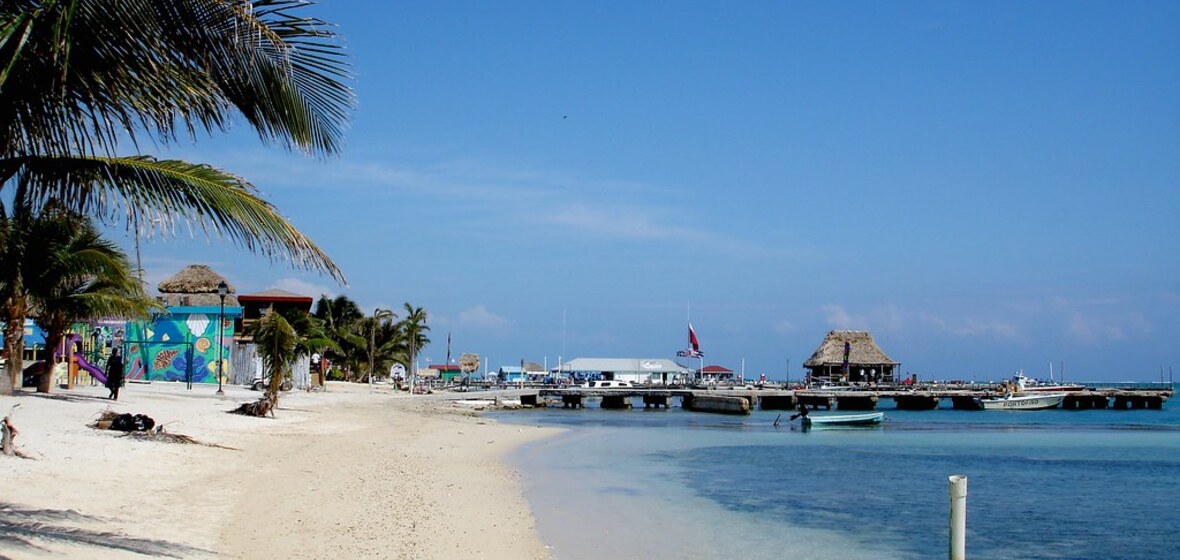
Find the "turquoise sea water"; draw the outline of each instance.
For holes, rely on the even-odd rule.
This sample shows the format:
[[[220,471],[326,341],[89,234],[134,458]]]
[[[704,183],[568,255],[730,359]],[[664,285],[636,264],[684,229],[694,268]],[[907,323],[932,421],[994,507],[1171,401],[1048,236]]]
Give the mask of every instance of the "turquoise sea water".
[[[896,411],[884,400],[887,422],[881,428],[801,431],[797,426],[772,427],[779,411],[760,411],[743,418],[687,412],[679,409],[616,411],[598,409],[594,401],[584,410],[547,409],[496,414],[499,420],[528,425],[555,425],[570,428],[564,435],[527,446],[515,455],[543,540],[553,545],[557,560],[601,558],[880,558],[921,559],[947,557],[948,475],[968,475],[968,556],[977,559],[1135,559],[1180,558],[1180,412],[1174,409],[1121,411]]]

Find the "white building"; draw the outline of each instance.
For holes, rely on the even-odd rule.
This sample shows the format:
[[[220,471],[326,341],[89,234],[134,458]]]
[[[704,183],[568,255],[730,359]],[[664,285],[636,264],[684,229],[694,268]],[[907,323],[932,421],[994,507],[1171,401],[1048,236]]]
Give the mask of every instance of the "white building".
[[[637,358],[577,358],[561,364],[555,371],[560,377],[569,377],[627,381],[637,384],[666,384],[685,381],[690,375],[690,370],[669,359]]]

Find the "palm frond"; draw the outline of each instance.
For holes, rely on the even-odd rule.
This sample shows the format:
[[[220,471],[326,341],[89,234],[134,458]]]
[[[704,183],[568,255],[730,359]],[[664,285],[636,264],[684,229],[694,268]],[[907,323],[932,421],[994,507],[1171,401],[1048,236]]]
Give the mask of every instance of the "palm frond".
[[[149,132],[155,141],[170,142],[181,129],[191,134],[226,129],[236,108],[264,139],[312,153],[337,153],[354,100],[347,63],[334,32],[323,21],[298,15],[307,2],[284,0],[175,0],[155,2],[136,0],[38,2],[7,0],[0,7],[0,155],[43,153],[114,153],[119,139]]]
[[[178,218],[201,229],[208,235],[227,238],[247,250],[260,253],[274,260],[288,260],[296,267],[323,272],[344,283],[343,274],[326,254],[278,213],[277,209],[257,195],[255,187],[242,178],[209,166],[174,160],[159,160],[146,156],[112,157],[84,156],[31,156],[0,159],[0,177],[13,177],[35,210],[55,201],[78,213],[99,216],[109,221],[125,218],[127,223],[153,223],[154,218],[169,223]]]

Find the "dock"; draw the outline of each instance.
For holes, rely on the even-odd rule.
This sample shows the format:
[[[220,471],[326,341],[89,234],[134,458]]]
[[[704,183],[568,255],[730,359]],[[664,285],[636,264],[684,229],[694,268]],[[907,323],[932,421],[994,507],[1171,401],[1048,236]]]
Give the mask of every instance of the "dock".
[[[641,403],[644,408],[669,408],[677,404],[686,410],[727,414],[749,414],[754,410],[795,410],[801,406],[813,409],[856,411],[874,411],[883,399],[891,400],[897,410],[937,410],[948,400],[952,409],[975,410],[979,408],[977,399],[1002,396],[998,387],[976,388],[908,389],[904,388],[828,390],[796,389],[753,389],[736,387],[729,389],[614,388],[597,389],[583,388],[541,388],[521,393],[521,403],[526,406],[557,406],[570,409],[583,408],[592,399],[600,400],[600,407],[606,409],[630,409]],[[1067,410],[1111,409],[1116,410],[1145,409],[1161,409],[1173,393],[1170,387],[1129,389],[1115,388],[1092,388],[1082,391],[1067,392],[1060,408]]]

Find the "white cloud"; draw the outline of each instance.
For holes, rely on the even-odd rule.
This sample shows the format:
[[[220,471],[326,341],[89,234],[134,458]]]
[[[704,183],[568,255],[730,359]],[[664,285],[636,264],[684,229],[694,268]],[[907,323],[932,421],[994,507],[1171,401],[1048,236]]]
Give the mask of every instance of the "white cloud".
[[[603,203],[592,204],[586,203],[568,205],[559,212],[537,216],[540,221],[556,226],[575,229],[582,233],[593,233],[599,236],[638,239],[657,239],[704,240],[713,236],[682,226],[682,220],[671,215],[666,209],[650,207],[634,207],[623,204]]]
[[[776,332],[781,335],[788,336],[793,334],[798,331],[798,326],[787,320],[782,320],[775,324],[773,327]]]
[[[867,317],[859,315],[854,315],[847,311],[843,306],[832,304],[827,304],[822,307],[825,319],[831,328],[840,329],[845,329],[862,330],[869,329],[869,322]]]
[[[1119,340],[1126,340],[1128,336],[1122,327],[1108,322],[1084,316],[1079,312],[1074,312],[1069,315],[1067,326],[1067,333],[1081,343],[1095,343]]]
[[[336,296],[335,290],[330,286],[312,283],[298,278],[290,277],[286,277],[275,281],[272,287],[295,293],[312,297],[317,300],[322,295],[326,295],[331,298]]]
[[[465,224],[474,231],[485,231],[481,225],[498,226],[507,223],[518,223],[523,227],[543,225],[546,232],[615,239],[670,240],[712,245],[725,250],[751,250],[748,246],[710,229],[709,221],[696,219],[692,208],[675,202],[682,199],[679,189],[632,181],[572,176],[564,173],[469,160],[450,161],[431,166],[409,166],[373,161],[342,161],[327,165],[315,161],[294,160],[265,152],[242,162],[243,172],[264,189],[271,185],[321,187],[327,183],[345,189],[364,191],[366,198],[396,197],[402,206],[410,200],[427,201],[433,207],[448,207],[467,216]],[[659,204],[647,204],[651,199],[659,199]]]
[[[939,316],[926,314],[917,317],[923,322],[934,327],[938,331],[961,337],[991,337],[1004,339],[1017,340],[1022,338],[1020,327],[1012,323],[994,319],[964,318],[951,321]]]
[[[987,320],[971,318],[967,318],[963,322],[950,327],[949,332],[961,336],[970,337],[987,336],[1000,338],[1013,339],[1020,338],[1020,330],[1016,325],[998,320]]]
[[[459,326],[482,330],[499,331],[507,330],[510,326],[510,321],[504,317],[496,314],[483,305],[478,305],[460,312],[456,323]]]

